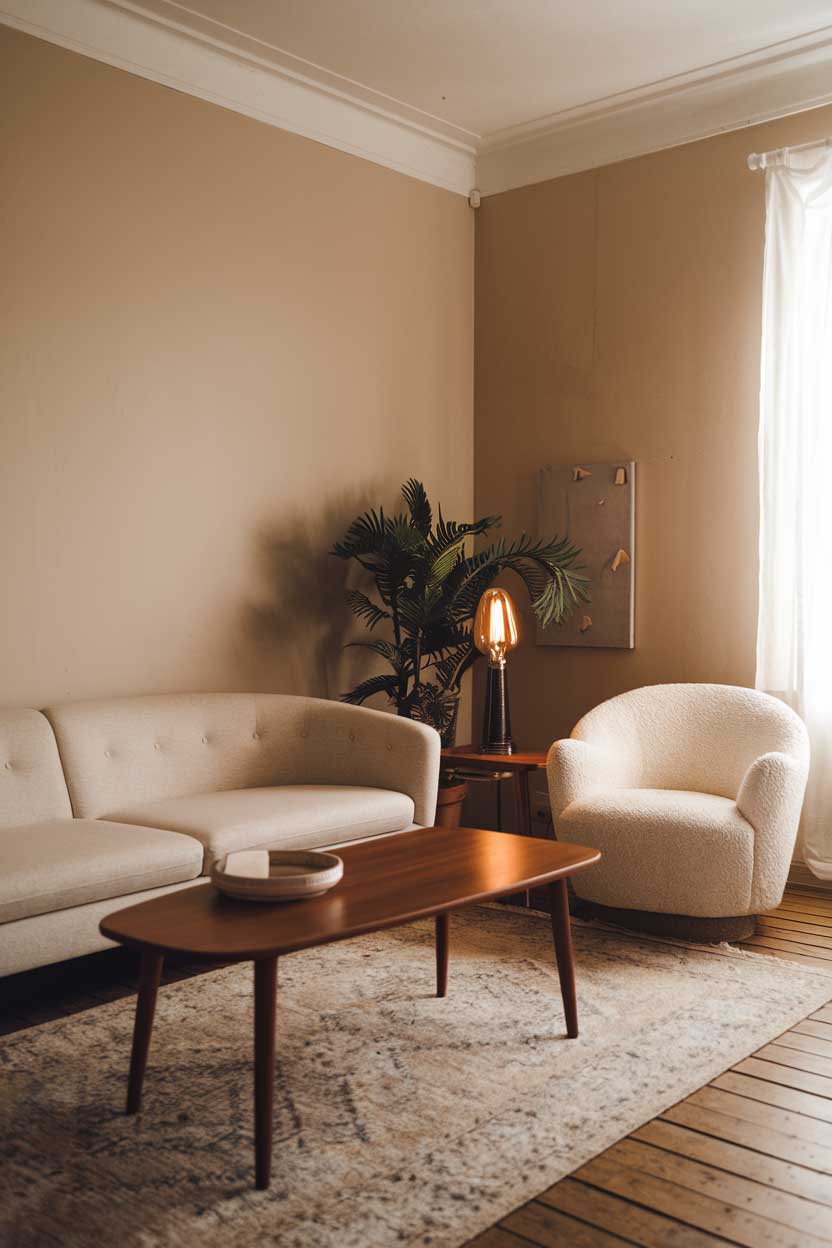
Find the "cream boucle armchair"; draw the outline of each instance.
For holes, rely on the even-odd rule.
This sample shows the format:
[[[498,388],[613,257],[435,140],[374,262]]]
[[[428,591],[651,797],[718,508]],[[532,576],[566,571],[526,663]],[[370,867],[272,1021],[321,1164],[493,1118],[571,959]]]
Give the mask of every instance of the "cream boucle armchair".
[[[711,684],[673,684],[641,688],[606,701],[581,719],[568,739],[555,742],[548,755],[548,779],[553,820],[558,838],[595,847],[603,854],[598,866],[574,879],[576,893],[603,914],[630,925],[702,939],[732,939],[753,931],[754,915],[777,906],[782,896],[798,828],[809,763],[808,735],[800,718],[779,700],[751,689]]]

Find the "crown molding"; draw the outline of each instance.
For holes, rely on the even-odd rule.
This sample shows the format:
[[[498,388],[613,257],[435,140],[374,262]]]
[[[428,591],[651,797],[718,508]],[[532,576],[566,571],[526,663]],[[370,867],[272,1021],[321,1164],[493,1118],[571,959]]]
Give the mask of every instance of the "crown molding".
[[[160,15],[119,0],[0,0],[0,22],[91,58],[459,194],[468,195],[476,180],[475,147],[449,132],[438,130],[413,108],[407,116],[395,114],[380,102],[397,103],[364,89],[360,95],[346,92],[334,81],[316,81],[250,46],[235,46],[210,36],[205,30],[191,30]]]
[[[638,156],[832,103],[832,26],[702,68],[486,136],[478,146],[478,186],[485,196]]]
[[[465,128],[294,54],[269,42],[254,37],[228,24],[200,13],[178,0],[105,0],[109,4],[145,17],[151,17],[189,37],[197,37],[232,55],[243,55],[280,72],[292,79],[351,101],[364,103],[372,110],[402,122],[407,122],[428,133],[443,136],[470,150],[475,148],[482,136]]]
[[[97,60],[465,196],[477,185],[484,196],[612,163],[832,103],[832,26],[783,42],[482,137],[196,13],[179,0],[0,0],[0,22]]]

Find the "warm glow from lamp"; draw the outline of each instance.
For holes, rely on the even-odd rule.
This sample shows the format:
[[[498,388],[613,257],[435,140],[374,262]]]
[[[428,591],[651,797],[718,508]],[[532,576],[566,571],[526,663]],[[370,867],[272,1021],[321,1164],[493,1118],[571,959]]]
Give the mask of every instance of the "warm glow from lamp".
[[[510,596],[504,589],[493,588],[485,591],[478,604],[474,626],[474,641],[478,650],[488,657],[490,665],[497,667],[504,667],[506,656],[519,644],[519,633],[514,605]]]
[[[519,631],[513,602],[505,589],[487,589],[479,601],[474,623],[473,638],[477,649],[488,658],[487,682],[483,721],[482,748],[483,753],[512,754],[515,749],[511,734],[508,700],[506,657],[519,643]]]

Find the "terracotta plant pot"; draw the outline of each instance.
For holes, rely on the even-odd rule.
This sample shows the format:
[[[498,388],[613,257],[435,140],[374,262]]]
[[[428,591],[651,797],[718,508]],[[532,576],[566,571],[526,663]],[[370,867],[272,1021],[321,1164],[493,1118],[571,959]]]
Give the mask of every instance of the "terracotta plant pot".
[[[447,828],[455,828],[460,826],[463,806],[468,790],[468,783],[463,781],[447,785],[440,785],[438,792],[437,807],[435,822],[437,826]]]

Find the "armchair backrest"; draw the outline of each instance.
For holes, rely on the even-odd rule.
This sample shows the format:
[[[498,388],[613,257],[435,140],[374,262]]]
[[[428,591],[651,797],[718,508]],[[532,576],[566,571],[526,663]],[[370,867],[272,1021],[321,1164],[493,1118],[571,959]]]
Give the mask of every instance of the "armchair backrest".
[[[632,787],[697,790],[735,799],[747,768],[761,755],[775,750],[802,759],[807,751],[805,728],[797,715],[781,701],[755,689],[715,684],[667,684],[640,688],[612,698],[596,707],[581,719],[570,735],[598,745],[618,757],[624,756]]]

